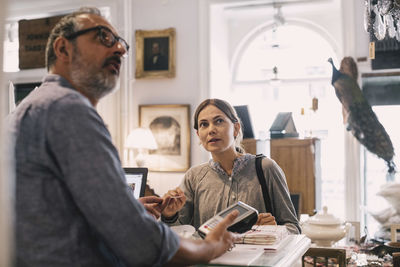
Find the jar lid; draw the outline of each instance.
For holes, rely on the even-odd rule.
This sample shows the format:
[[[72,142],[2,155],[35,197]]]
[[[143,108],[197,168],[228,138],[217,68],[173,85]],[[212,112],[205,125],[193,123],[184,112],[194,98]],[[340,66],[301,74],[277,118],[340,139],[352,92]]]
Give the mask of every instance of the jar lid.
[[[326,211],[329,209],[325,206],[324,205],[322,213],[320,212],[313,216],[307,221],[312,224],[329,225],[337,225],[342,223],[342,221],[338,218],[331,214],[330,214]]]

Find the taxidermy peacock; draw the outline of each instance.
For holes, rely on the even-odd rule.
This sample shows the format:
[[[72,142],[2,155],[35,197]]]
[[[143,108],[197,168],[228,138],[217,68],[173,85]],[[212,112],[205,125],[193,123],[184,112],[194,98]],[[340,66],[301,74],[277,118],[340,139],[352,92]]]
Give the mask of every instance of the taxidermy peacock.
[[[393,161],[394,149],[390,138],[385,129],[379,121],[376,115],[368,102],[364,96],[357,82],[358,71],[355,61],[350,57],[344,57],[341,63],[340,71],[337,70],[331,58],[327,59],[332,65],[333,72],[332,77],[332,85],[334,86],[336,94],[343,106],[343,112],[344,122],[347,123],[347,130],[352,132],[356,139],[372,153],[386,161],[389,174],[393,174],[395,171],[395,165]]]

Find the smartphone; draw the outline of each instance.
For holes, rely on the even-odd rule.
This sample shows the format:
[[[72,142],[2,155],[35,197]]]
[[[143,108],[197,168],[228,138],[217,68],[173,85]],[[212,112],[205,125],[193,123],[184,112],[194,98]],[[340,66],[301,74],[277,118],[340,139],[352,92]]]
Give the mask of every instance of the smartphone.
[[[198,230],[198,234],[203,238],[220,222],[231,212],[238,209],[239,214],[235,221],[226,229],[229,231],[238,233],[242,233],[250,230],[253,225],[257,222],[258,216],[258,211],[254,208],[244,203],[239,201],[225,209],[220,212],[200,226]]]

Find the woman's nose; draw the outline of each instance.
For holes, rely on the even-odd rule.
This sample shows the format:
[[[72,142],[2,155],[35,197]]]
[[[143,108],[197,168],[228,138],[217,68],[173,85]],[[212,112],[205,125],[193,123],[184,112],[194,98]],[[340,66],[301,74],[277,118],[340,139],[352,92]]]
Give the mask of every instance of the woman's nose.
[[[216,132],[216,128],[214,124],[210,124],[209,129],[209,134],[214,134]]]

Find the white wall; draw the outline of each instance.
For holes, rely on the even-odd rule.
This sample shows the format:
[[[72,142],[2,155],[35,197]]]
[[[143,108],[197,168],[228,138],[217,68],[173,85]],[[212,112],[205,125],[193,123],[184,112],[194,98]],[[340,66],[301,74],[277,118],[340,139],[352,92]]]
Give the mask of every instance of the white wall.
[[[176,77],[171,79],[132,79],[130,84],[132,92],[130,96],[130,104],[133,109],[129,115],[129,125],[138,126],[138,106],[142,104],[191,104],[191,114],[202,99],[203,93],[200,89],[199,46],[199,27],[198,23],[199,17],[198,4],[197,0],[148,0],[144,1],[140,0],[136,0],[132,2],[132,33],[136,30],[151,30],[162,29],[173,27],[176,29]],[[149,177],[149,183],[155,190],[159,194],[163,194],[169,189],[178,185],[183,177],[183,173],[150,172]],[[191,161],[192,165],[202,163],[207,157],[198,144],[198,140],[191,126]]]
[[[230,101],[229,96],[231,85],[231,72],[229,59],[230,55],[229,46],[230,48],[230,31],[228,22],[224,14],[223,6],[219,5],[211,7],[210,14],[210,24],[211,26],[209,31],[210,41],[209,45],[210,49],[209,57],[210,61],[209,70],[210,68],[210,84],[213,88],[217,88],[217,90],[210,90],[211,97],[216,98],[221,98]]]
[[[12,203],[11,198],[13,195],[12,187],[13,181],[12,177],[9,173],[9,162],[6,156],[6,147],[7,143],[4,134],[5,129],[4,125],[5,121],[4,120],[8,110],[8,95],[6,95],[6,90],[0,90],[0,212],[0,266],[5,266],[3,267],[11,266],[12,240]],[[3,62],[3,47],[4,23],[7,1],[0,1],[0,62]],[[3,84],[3,71],[1,67],[0,72],[0,84]]]

